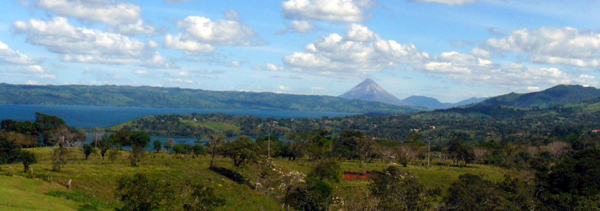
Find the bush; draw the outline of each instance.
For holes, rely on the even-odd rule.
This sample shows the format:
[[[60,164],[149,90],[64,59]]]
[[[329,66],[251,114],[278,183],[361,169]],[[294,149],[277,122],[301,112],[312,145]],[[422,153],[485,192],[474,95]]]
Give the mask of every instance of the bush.
[[[309,178],[307,182],[299,185],[293,188],[285,197],[285,203],[297,210],[314,210],[318,211],[323,210],[327,210],[332,201],[331,197],[332,193],[332,189],[330,185],[320,180],[313,178]]]
[[[169,182],[161,181],[151,178],[147,174],[138,173],[131,177],[126,176],[118,179],[117,195],[124,204],[122,208],[116,210],[139,211],[165,209],[174,202],[176,193]]]
[[[326,179],[334,181],[339,182],[342,178],[341,168],[339,163],[332,159],[328,159],[330,160],[323,160],[317,163],[314,168],[312,172],[308,175],[310,177],[314,177],[318,179],[322,180]]]
[[[425,188],[423,184],[419,182],[417,178],[401,171],[394,166],[392,166],[380,173],[373,183],[368,186],[373,196],[377,197],[379,200],[377,207],[381,210],[427,210],[430,206],[430,202],[428,198],[429,193]]]

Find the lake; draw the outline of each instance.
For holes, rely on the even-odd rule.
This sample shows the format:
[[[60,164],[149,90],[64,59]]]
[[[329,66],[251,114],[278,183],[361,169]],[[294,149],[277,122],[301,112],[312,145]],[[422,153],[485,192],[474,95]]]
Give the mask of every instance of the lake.
[[[276,118],[320,118],[324,116],[333,117],[356,115],[356,113],[326,112],[300,111],[283,111],[261,110],[229,110],[207,109],[190,109],[168,108],[150,108],[128,107],[83,106],[47,105],[0,105],[0,120],[6,119],[10,119],[18,121],[35,121],[35,113],[37,112],[60,117],[70,126],[78,128],[102,128],[119,124],[138,118],[163,114],[188,114],[197,113],[201,114],[214,113],[219,113],[235,115],[254,116],[265,118],[273,117]]]

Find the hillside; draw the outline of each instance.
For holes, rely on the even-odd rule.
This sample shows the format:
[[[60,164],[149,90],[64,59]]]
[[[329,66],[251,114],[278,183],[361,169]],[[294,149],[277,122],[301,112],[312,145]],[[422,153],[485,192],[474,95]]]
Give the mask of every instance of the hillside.
[[[557,86],[538,92],[533,92],[524,94],[512,93],[491,98],[484,101],[476,105],[495,106],[531,107],[545,108],[554,106],[580,102],[600,97],[600,90],[593,87],[586,87],[579,85],[557,85]]]
[[[14,85],[1,83],[0,88],[0,104],[65,105],[112,106],[143,107],[176,108],[213,109],[269,110],[312,111],[335,112],[364,113],[374,112],[397,113],[415,112],[422,109],[405,106],[390,105],[378,102],[372,102],[339,98],[330,96],[300,95],[268,93],[225,91],[212,91],[197,89],[167,88],[142,86],[143,87],[107,85],[99,86],[75,85],[65,85],[57,86],[47,85],[43,86],[25,85]]]

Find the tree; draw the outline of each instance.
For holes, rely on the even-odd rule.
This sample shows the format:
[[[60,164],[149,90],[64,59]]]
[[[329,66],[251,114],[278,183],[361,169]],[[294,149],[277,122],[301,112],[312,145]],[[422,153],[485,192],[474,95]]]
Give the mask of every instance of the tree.
[[[137,164],[143,155],[144,151],[142,149],[148,146],[150,142],[150,136],[147,134],[143,132],[136,132],[131,134],[130,138],[131,148],[130,160],[132,166],[137,166]]]
[[[503,192],[493,183],[487,180],[483,180],[480,176],[471,174],[466,174],[459,176],[459,181],[453,183],[448,190],[448,194],[444,199],[445,204],[441,210],[467,211],[490,210],[507,210],[505,211],[513,210],[510,205],[510,203],[507,199],[503,197]]]
[[[214,162],[215,156],[219,154],[220,152],[221,147],[225,144],[225,139],[222,135],[218,135],[212,134],[207,137],[208,142],[206,144],[206,148],[209,154],[211,154],[211,160],[209,168],[214,166]]]
[[[309,133],[293,133],[295,134],[290,134],[286,137],[289,141],[283,144],[281,153],[282,157],[286,157],[291,161],[295,160],[304,156],[304,154],[303,154],[306,144],[307,141],[309,137]]]
[[[456,166],[460,166],[460,165],[459,161],[463,161],[465,168],[467,164],[467,163],[471,163],[474,159],[474,151],[471,146],[470,146],[463,144],[464,140],[460,138],[454,138],[450,143],[450,145],[448,149],[448,153],[452,156]]]
[[[21,150],[20,157],[21,160],[24,166],[24,170],[25,174],[29,169],[29,167],[32,163],[33,164],[37,163],[37,157],[33,152],[25,150]]]
[[[52,158],[53,170],[58,171],[72,159],[71,156],[71,151],[69,148],[60,146],[62,147],[54,148],[53,150]]]
[[[166,150],[168,154],[172,148],[175,144],[174,140],[170,139],[168,139],[164,145],[164,146]]]
[[[550,171],[542,171],[537,174],[540,181],[541,189],[545,191],[538,196],[548,210],[591,210],[585,206],[593,206],[595,211],[600,207],[597,196],[600,196],[600,149],[591,148],[578,151],[571,156],[567,157],[552,167]]]
[[[243,167],[249,163],[253,163],[257,161],[260,155],[261,149],[256,142],[252,141],[247,137],[245,136],[223,146],[223,155],[231,158],[234,162],[234,166],[238,167]]]
[[[83,151],[85,156],[85,160],[87,160],[90,154],[94,153],[95,151],[95,149],[92,145],[88,144],[84,144],[83,147]]]
[[[286,204],[288,204],[292,207],[297,210],[310,210],[321,211],[327,210],[332,201],[331,198],[332,193],[332,189],[330,185],[322,181],[315,178],[309,178],[306,183],[302,183],[291,189],[284,199]]]
[[[164,209],[168,210],[167,206],[171,205],[175,201],[176,195],[171,183],[151,178],[148,175],[140,173],[136,173],[133,177],[126,176],[119,179],[116,194],[124,204],[122,208],[117,210],[130,211],[140,211]]]
[[[17,145],[15,141],[11,140],[10,140],[5,136],[2,134],[0,134],[0,164],[8,164],[13,163],[17,161],[19,157],[21,148]]]
[[[114,141],[113,140],[114,136],[109,136],[105,135],[101,138],[103,139],[98,140],[97,143],[93,143],[100,149],[100,153],[102,158],[102,162],[104,165],[104,159],[106,154],[113,146]]]
[[[401,172],[397,167],[391,166],[379,174],[373,182],[369,185],[369,189],[373,196],[377,197],[379,200],[377,207],[381,210],[427,210],[430,206],[430,202],[427,195],[427,192],[423,184],[415,177],[406,173]]]
[[[82,142],[86,140],[85,134],[84,134],[79,131],[72,128],[69,128],[66,124],[62,124],[51,130],[45,132],[46,134],[44,140],[46,145],[54,146],[58,145],[60,147],[72,147],[78,145],[78,143]]]
[[[186,150],[186,145],[182,144],[178,144],[173,147],[173,152],[176,154],[187,154],[188,152],[187,148]]]
[[[155,153],[159,153],[161,151],[162,147],[162,142],[159,140],[157,140],[153,142],[154,149]]]

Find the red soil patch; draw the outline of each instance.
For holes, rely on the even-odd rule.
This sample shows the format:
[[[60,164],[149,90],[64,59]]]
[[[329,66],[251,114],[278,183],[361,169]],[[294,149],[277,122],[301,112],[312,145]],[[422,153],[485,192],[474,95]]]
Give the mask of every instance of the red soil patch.
[[[353,180],[368,180],[374,177],[375,177],[375,175],[371,173],[367,172],[367,173],[346,172],[344,172],[343,176],[344,180],[348,181]]]

